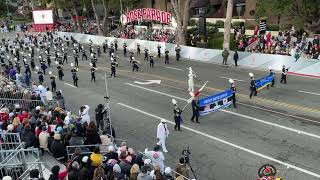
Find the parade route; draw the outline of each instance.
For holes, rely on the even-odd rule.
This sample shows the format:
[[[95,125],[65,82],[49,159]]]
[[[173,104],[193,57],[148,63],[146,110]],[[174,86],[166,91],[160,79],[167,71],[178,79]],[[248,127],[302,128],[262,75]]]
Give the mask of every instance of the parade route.
[[[105,103],[106,90],[105,81],[105,73],[107,77],[112,121],[118,138],[127,140],[129,145],[138,151],[143,151],[147,146],[150,150],[156,142],[156,129],[160,119],[164,118],[168,121],[170,134],[167,143],[168,153],[165,153],[165,164],[173,168],[177,163],[183,149],[190,148],[190,162],[199,179],[217,180],[228,179],[255,180],[257,176],[257,169],[264,164],[272,164],[276,166],[279,176],[285,179],[300,179],[315,180],[320,178],[319,162],[320,152],[320,99],[318,95],[310,94],[305,92],[318,92],[320,88],[319,79],[314,79],[295,76],[288,76],[288,84],[279,84],[279,73],[277,77],[275,87],[259,91],[258,96],[249,100],[249,72],[253,72],[257,77],[261,77],[269,73],[261,71],[240,69],[232,65],[226,66],[190,61],[183,59],[177,63],[172,56],[169,65],[165,65],[162,58],[156,58],[155,68],[149,68],[149,61],[143,61],[143,55],[133,55],[141,62],[139,72],[132,72],[128,57],[124,57],[121,49],[115,53],[118,57],[119,66],[116,72],[117,77],[109,78],[111,72],[109,56],[103,53],[97,63],[96,82],[91,82],[89,61],[82,61],[80,56],[78,74],[79,79],[77,88],[73,85],[70,62],[74,62],[73,56],[68,58],[69,64],[64,66],[64,77],[63,81],[56,79],[58,89],[62,90],[66,103],[67,109],[77,113],[80,106],[86,104],[90,106],[91,119],[94,119],[94,110],[98,104]],[[189,98],[187,72],[190,65],[196,73],[195,84],[196,89],[200,88],[205,82],[209,81],[201,94],[201,98],[231,88],[227,78],[235,78],[237,92],[238,108],[228,108],[200,117],[200,124],[192,123],[190,119],[192,114],[189,104],[182,114],[183,122],[181,132],[174,131],[172,124],[174,124],[172,98],[177,99],[179,107],[183,108]],[[50,71],[57,75],[56,66],[53,62]],[[49,85],[49,75],[46,74],[44,84]],[[39,80],[35,72],[31,75],[34,81]],[[73,54],[70,47],[67,54]]]

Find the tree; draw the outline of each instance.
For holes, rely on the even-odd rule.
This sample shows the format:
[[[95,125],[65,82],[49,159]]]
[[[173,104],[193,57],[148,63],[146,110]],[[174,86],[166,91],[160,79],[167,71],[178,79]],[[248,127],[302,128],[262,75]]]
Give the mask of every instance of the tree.
[[[191,0],[185,0],[183,11],[183,14],[181,14],[182,8],[181,4],[181,0],[171,0],[171,3],[173,7],[174,12],[176,19],[177,24],[176,35],[176,43],[180,45],[185,45],[186,43],[186,36],[188,24],[190,17],[189,10],[190,12],[190,4]]]
[[[224,24],[224,39],[223,48],[229,50],[230,50],[230,36],[231,24],[233,8],[234,4],[234,0],[228,0],[227,8],[226,17]]]
[[[92,7],[95,17],[97,26],[98,32],[99,35],[103,35],[103,33],[101,29],[100,20],[99,15],[97,13],[95,0],[91,0],[91,3]]]
[[[275,16],[279,16],[279,18],[284,18],[288,19],[291,24],[297,28],[301,28],[305,30],[310,33],[313,32],[320,32],[320,5],[319,0],[257,0],[257,16],[260,17],[265,16],[270,17]]]

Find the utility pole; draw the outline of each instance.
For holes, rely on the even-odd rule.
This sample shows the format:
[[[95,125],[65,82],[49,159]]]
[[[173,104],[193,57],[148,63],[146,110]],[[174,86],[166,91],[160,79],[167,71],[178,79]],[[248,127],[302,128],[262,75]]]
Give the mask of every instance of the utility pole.
[[[109,123],[109,127],[112,143],[114,139],[114,136],[112,131],[113,127],[112,129],[111,113],[109,101],[110,98],[108,89],[107,78],[107,74],[105,74],[105,80],[106,96],[104,97],[106,100],[106,112],[107,110],[106,119],[108,125]]]

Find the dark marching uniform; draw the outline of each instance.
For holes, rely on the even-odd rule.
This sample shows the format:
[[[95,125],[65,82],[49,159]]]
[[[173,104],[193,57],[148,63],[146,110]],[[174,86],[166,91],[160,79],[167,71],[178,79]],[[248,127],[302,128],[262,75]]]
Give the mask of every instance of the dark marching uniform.
[[[42,84],[44,80],[43,73],[40,69],[37,73],[38,75],[39,83]]]
[[[286,78],[288,69],[286,69],[283,65],[282,71],[280,83],[282,83],[287,84],[287,79]]]
[[[101,54],[101,50],[99,45],[97,48],[97,54],[99,58]]]
[[[165,50],[165,64],[169,64],[169,51],[167,50]]]
[[[150,67],[153,68],[154,66],[154,61],[153,56],[150,56]]]
[[[55,92],[56,90],[56,86],[55,77],[53,76],[50,77],[51,83],[51,88],[52,92]]]
[[[177,46],[175,50],[176,52],[176,60],[179,61],[180,57],[180,53],[181,49],[180,46]]]
[[[84,58],[87,60],[87,57],[86,52],[83,48],[82,51],[82,62]]]
[[[193,99],[192,102],[191,101],[193,115],[192,116],[191,121],[194,122],[194,118],[196,118],[196,122],[199,123],[199,110],[198,101],[195,99]]]
[[[275,78],[275,74],[272,69],[270,69],[269,76],[273,76]],[[275,80],[274,78],[271,83],[271,87],[274,87]],[[269,85],[267,85],[267,89],[269,89]]]
[[[257,96],[256,82],[255,79],[252,78],[250,82],[250,95],[249,96],[251,100],[252,96],[252,95]]]
[[[91,81],[94,81],[94,83],[96,79],[95,74],[95,70],[97,70],[93,67],[92,66],[90,70],[91,74]]]
[[[182,111],[178,106],[179,105],[174,105],[174,111],[173,109],[174,113],[174,117],[175,123],[174,129],[180,131],[181,131],[180,126],[180,125],[182,121],[181,115]]]
[[[117,51],[118,47],[118,43],[117,45],[118,41],[116,39],[114,42],[115,51]]]
[[[127,46],[125,42],[123,45],[124,56],[127,56]]]
[[[79,57],[79,54],[77,52],[74,54],[75,66],[78,67],[79,65],[79,61],[78,63],[79,59],[78,61]]]
[[[76,73],[77,71],[76,67],[75,69],[74,67],[71,71],[73,80],[74,86],[78,87],[78,83],[76,82],[78,82],[78,78]]]
[[[116,69],[117,63],[114,61],[112,61],[111,64],[111,74],[110,78],[111,77],[113,76],[114,77],[116,77]]]
[[[134,58],[132,61],[132,69],[133,73],[136,69],[137,72],[139,69],[138,63]]]
[[[67,52],[65,50],[63,53],[63,64],[65,61],[67,65],[68,64],[67,57]]]
[[[162,57],[161,56],[161,46],[159,45],[157,46],[158,54],[158,58]]]
[[[148,60],[148,49],[143,50],[145,51],[144,61],[145,60],[149,61]]]
[[[141,55],[140,54],[140,44],[137,44],[137,54]]]
[[[58,71],[58,74],[59,80],[63,80],[64,73],[63,72],[63,67],[60,63],[57,67]]]
[[[232,100],[234,109],[235,108],[237,108],[236,103],[236,88],[234,84],[232,84],[230,89],[233,91]]]

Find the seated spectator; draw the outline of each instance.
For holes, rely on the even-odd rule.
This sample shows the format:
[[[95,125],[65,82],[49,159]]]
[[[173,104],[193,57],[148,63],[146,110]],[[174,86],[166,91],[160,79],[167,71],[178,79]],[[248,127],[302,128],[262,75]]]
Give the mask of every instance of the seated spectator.
[[[54,139],[51,144],[51,152],[55,158],[60,159],[64,159],[66,156],[66,148],[61,141],[61,135],[59,134],[55,134],[54,137]]]
[[[148,168],[146,166],[142,166],[141,169],[140,173],[138,175],[137,180],[153,180],[152,175],[151,177],[148,173]]]
[[[131,167],[130,174],[130,180],[137,180],[138,175],[140,172],[139,165],[135,164]]]
[[[99,166],[102,164],[103,158],[102,154],[100,153],[100,149],[98,145],[97,147],[95,147],[92,154],[91,154],[90,158],[92,162],[92,166],[98,167]]]
[[[60,168],[58,165],[56,165],[52,167],[51,171],[52,175],[51,173],[48,180],[60,180],[59,176]]]
[[[172,171],[170,167],[166,167],[164,173],[163,180],[174,180],[174,179],[171,174]]]
[[[94,171],[94,173],[93,180],[107,180],[107,176],[106,176],[103,168],[101,167],[97,167]]]
[[[114,179],[119,180],[124,180],[125,178],[124,174],[122,172],[121,174],[121,169],[119,165],[117,164],[116,163],[113,167],[113,171]]]
[[[125,159],[120,161],[119,165],[121,169],[121,172],[127,176],[130,176],[130,172],[131,168],[132,157],[131,156],[127,156]]]

